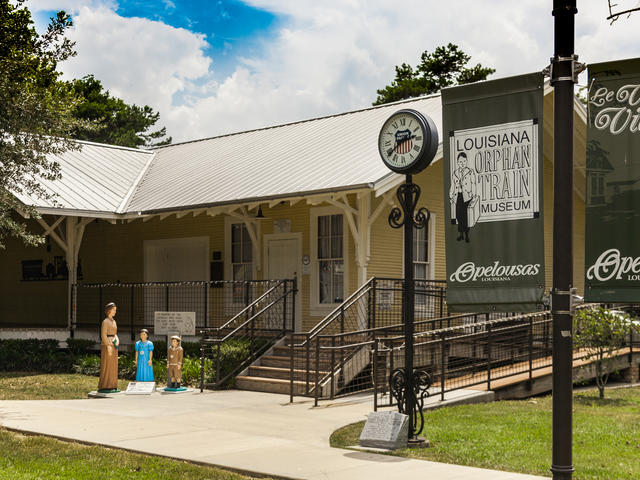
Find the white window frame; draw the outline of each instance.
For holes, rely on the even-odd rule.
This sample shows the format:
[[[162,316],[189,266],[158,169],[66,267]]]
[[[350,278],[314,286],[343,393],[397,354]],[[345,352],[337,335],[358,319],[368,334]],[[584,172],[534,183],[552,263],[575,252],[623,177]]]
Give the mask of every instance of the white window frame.
[[[436,215],[432,212],[427,226],[428,230],[427,234],[428,242],[428,253],[427,251],[428,265],[427,278],[423,280],[434,280],[435,274],[435,252],[436,250],[435,245]],[[416,316],[423,314],[427,314],[427,305],[416,303],[414,308]],[[404,241],[403,244],[403,252],[402,265],[403,277],[405,277],[404,266],[405,251],[404,250]],[[412,239],[412,249],[414,245],[414,243]],[[414,253],[414,261],[415,259],[415,251]]]
[[[241,224],[246,226],[245,222],[236,218],[227,216],[225,219],[224,255],[224,278],[227,280],[233,280],[232,253],[232,226],[235,224]],[[257,280],[257,265],[255,252],[256,248],[252,240],[252,260],[251,264],[252,272],[252,278]]]
[[[347,298],[349,279],[349,268],[350,260],[349,255],[348,226],[345,213],[342,209],[335,207],[318,207],[310,209],[310,254],[311,260],[310,283],[310,299],[309,312],[310,316],[325,316],[335,309],[341,303],[325,303],[321,304],[319,301],[319,288],[318,233],[318,217],[332,215],[342,215],[343,221],[343,232],[342,236],[343,240],[342,250],[343,254],[343,299]]]
[[[429,267],[426,280],[433,280],[435,275],[435,236],[436,214],[431,213],[427,228],[429,230],[427,234],[429,239],[429,243],[428,245],[429,251],[427,252],[429,260],[428,263]],[[404,254],[405,256],[404,247],[404,241],[403,244],[402,270],[404,278]],[[412,248],[414,243],[412,242]]]
[[[245,222],[234,217],[226,216],[224,229],[225,233],[224,238],[224,278],[229,281],[233,281],[232,248],[232,226],[235,224],[241,224],[246,226]],[[225,302],[226,306],[225,310],[227,314],[230,314],[237,310],[240,303],[233,302],[233,292],[231,291],[225,295],[225,298],[232,299]],[[251,264],[252,272],[252,279],[257,279],[256,247],[252,242],[252,260]]]
[[[427,241],[427,262],[419,262],[427,264],[426,280],[433,280],[435,274],[434,272],[435,250],[433,247],[435,240],[435,231],[434,227],[435,219],[435,214],[431,214],[431,216],[428,223],[426,235]],[[416,253],[414,250],[414,266],[416,262],[415,257]],[[415,243],[412,239],[412,247]]]

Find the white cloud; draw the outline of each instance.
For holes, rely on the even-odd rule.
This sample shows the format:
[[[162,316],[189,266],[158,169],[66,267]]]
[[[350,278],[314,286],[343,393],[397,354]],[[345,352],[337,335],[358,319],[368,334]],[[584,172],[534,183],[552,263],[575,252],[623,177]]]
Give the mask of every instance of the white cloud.
[[[76,0],[64,0],[76,6],[74,38],[79,56],[64,67],[67,74],[74,77],[93,72],[112,93],[130,102],[150,105],[161,112],[161,122],[178,141],[286,122],[368,106],[375,98],[375,91],[392,81],[395,65],[405,62],[415,65],[421,52],[452,41],[473,57],[471,62],[496,67],[498,77],[540,70],[546,66],[553,51],[553,20],[550,2],[501,0],[486,2],[467,0],[445,2],[406,0],[401,4],[376,0],[246,0],[249,5],[279,14],[281,27],[277,34],[263,40],[259,55],[240,59],[236,71],[218,84],[212,81],[210,60],[204,55],[205,39],[200,35],[150,20],[120,17],[108,6]],[[634,41],[640,16],[620,20],[612,26],[605,19],[608,13],[606,3],[596,0],[580,1],[577,23],[576,51],[585,62],[640,56],[640,46]],[[62,4],[53,0],[38,0],[39,4]]]
[[[81,7],[74,16],[74,26],[68,37],[76,43],[77,56],[60,66],[67,78],[78,78],[88,74],[94,74],[112,94],[123,99],[129,103],[148,104],[161,112],[161,118],[166,117],[173,107],[173,95],[188,89],[191,81],[208,75],[211,60],[202,53],[206,43],[204,36],[182,29],[177,29],[162,23],[141,18],[123,18],[108,8],[102,6],[97,8]]]

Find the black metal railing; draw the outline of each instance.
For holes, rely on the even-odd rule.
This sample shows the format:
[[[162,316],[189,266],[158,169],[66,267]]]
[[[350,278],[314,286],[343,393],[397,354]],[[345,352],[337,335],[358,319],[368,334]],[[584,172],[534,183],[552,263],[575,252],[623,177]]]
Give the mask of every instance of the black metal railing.
[[[414,355],[414,368],[425,370],[430,375],[433,387],[431,393],[437,392],[443,401],[445,393],[484,384],[490,389],[492,382],[511,376],[528,373],[530,380],[534,370],[549,366],[552,346],[551,314],[545,311],[471,323],[452,325],[415,334]],[[386,401],[387,406],[394,404],[395,400],[389,391],[388,379],[392,371],[404,365],[404,345],[402,336],[377,336],[373,344],[374,370],[372,377],[375,402],[375,407]]]
[[[222,325],[237,314],[278,283],[280,280],[256,280],[252,281],[207,281],[115,283],[80,283],[72,286],[72,302],[74,306],[72,318],[72,331],[79,328],[99,330],[104,316],[104,304],[114,301],[118,308],[117,317],[119,332],[130,332],[132,340],[141,328],[153,329],[155,311],[182,311],[195,312],[196,320],[196,328],[202,328]]]
[[[438,394],[443,401],[446,393],[461,389],[483,386],[487,391],[499,387],[501,380],[517,376],[531,386],[535,371],[552,367],[553,332],[551,311],[512,315],[502,318],[440,328],[414,334],[414,368],[426,370],[432,382],[431,395]],[[371,343],[373,363],[372,376],[374,399],[374,409],[381,405],[390,406],[396,403],[389,386],[389,377],[394,370],[404,365],[404,340],[401,335],[389,336],[377,336]],[[635,325],[630,324],[629,333],[619,354],[629,355],[629,363],[640,345],[640,336]],[[576,348],[574,352],[574,360],[582,360],[587,352]],[[583,305],[577,308],[591,308],[595,305]]]
[[[462,314],[415,322],[414,347],[414,368],[426,371],[432,384],[430,394],[438,394],[443,400],[446,393],[461,389],[482,386],[488,390],[493,389],[501,379],[518,376],[531,382],[537,370],[552,367],[552,319],[550,311],[523,314],[505,313]],[[404,366],[404,348],[403,323],[393,325],[324,335],[319,334],[309,340],[308,334],[297,334],[292,337],[290,348],[291,360],[290,395],[309,395],[315,397],[316,406],[319,399],[330,398],[368,391],[374,391],[374,409],[379,405],[391,406],[396,402],[390,391],[390,377],[395,370]],[[635,325],[631,325],[624,349],[628,349],[629,362],[640,346],[640,336]],[[578,360],[584,358],[584,352],[576,349],[574,357]],[[594,305],[583,305],[578,308],[590,308]]]
[[[370,366],[370,347],[366,347],[366,342],[372,339],[374,331],[387,328],[398,329],[402,321],[402,301],[403,279],[379,278],[374,277],[352,294],[309,332],[291,335],[288,341],[290,360],[290,396],[297,395],[313,396],[323,398],[328,396],[332,398],[339,393],[358,391],[365,385],[371,386],[367,371]],[[433,321],[446,315],[446,281],[415,280],[415,316],[419,323]]]
[[[295,339],[299,342],[294,349],[306,346],[306,356],[312,360],[302,359],[299,353],[291,358],[304,368],[307,364],[311,374],[311,381],[302,388],[290,389],[298,394],[315,396],[316,402],[321,398],[333,398],[374,389],[373,371],[374,367],[372,353],[380,338],[390,338],[398,341],[403,346],[403,323],[368,329],[317,336],[306,344],[304,334],[296,334]],[[510,314],[504,313],[479,314],[473,313],[416,321],[414,325],[415,335],[436,330],[459,327],[464,331],[484,331],[482,322],[505,317]],[[391,358],[391,371],[403,365],[403,361],[394,363]],[[321,369],[313,368],[320,363]]]
[[[216,327],[204,327],[199,329],[201,340],[201,357],[200,388],[202,392],[204,388],[218,388],[228,385],[230,380],[250,365],[293,329],[295,324],[295,317],[297,282],[295,278],[280,280],[223,324]],[[207,359],[213,363],[207,376]]]

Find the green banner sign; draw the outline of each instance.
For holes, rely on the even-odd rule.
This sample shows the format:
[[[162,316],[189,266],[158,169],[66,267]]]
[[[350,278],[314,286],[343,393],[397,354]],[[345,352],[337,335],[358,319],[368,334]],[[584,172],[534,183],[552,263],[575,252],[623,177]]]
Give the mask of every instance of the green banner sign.
[[[543,75],[536,73],[442,90],[444,142],[444,177],[447,285],[447,305],[451,312],[532,311],[541,309],[545,282],[544,265],[542,153]]]
[[[640,59],[627,60],[590,65],[589,70],[587,149],[586,162],[585,300],[597,302],[640,302]]]

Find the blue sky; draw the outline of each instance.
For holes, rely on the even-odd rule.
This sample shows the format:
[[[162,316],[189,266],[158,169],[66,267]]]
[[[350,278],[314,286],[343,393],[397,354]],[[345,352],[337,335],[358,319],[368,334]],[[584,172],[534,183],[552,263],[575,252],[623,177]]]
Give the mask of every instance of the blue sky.
[[[258,39],[267,41],[277,24],[276,16],[268,12],[254,8],[236,0],[163,0],[161,8],[158,0],[121,1],[116,12],[125,17],[142,17],[160,21],[177,28],[182,28],[206,35],[206,41],[211,46],[204,51],[213,59],[216,66],[216,76],[221,78],[232,73],[238,56],[246,56],[255,55],[259,47],[255,41]]]
[[[415,66],[422,52],[452,42],[472,57],[471,62],[497,69],[492,79],[545,69],[553,52],[553,22],[550,0],[456,0],[454,9],[450,3],[437,0],[403,0],[402,4],[381,0],[27,0],[41,30],[56,10],[64,9],[73,15],[74,26],[67,36],[76,43],[77,56],[59,65],[66,78],[77,78],[93,73],[111,93],[130,103],[150,106],[160,113],[160,122],[177,141],[202,138],[369,107],[376,97],[376,91],[392,81],[395,66],[405,62]],[[640,57],[640,43],[635,40],[640,29],[640,14],[609,24],[607,3],[600,0],[581,0],[576,21],[576,51],[584,63]]]
[[[215,77],[221,79],[233,73],[237,57],[259,55],[260,43],[268,40],[278,26],[278,17],[267,11],[255,8],[237,0],[120,0],[114,11],[124,18],[141,17],[161,22],[176,28],[181,28],[205,35],[208,46],[204,50],[213,60],[216,66]],[[50,17],[55,16],[57,10],[39,11],[36,16],[39,28],[46,26]]]

